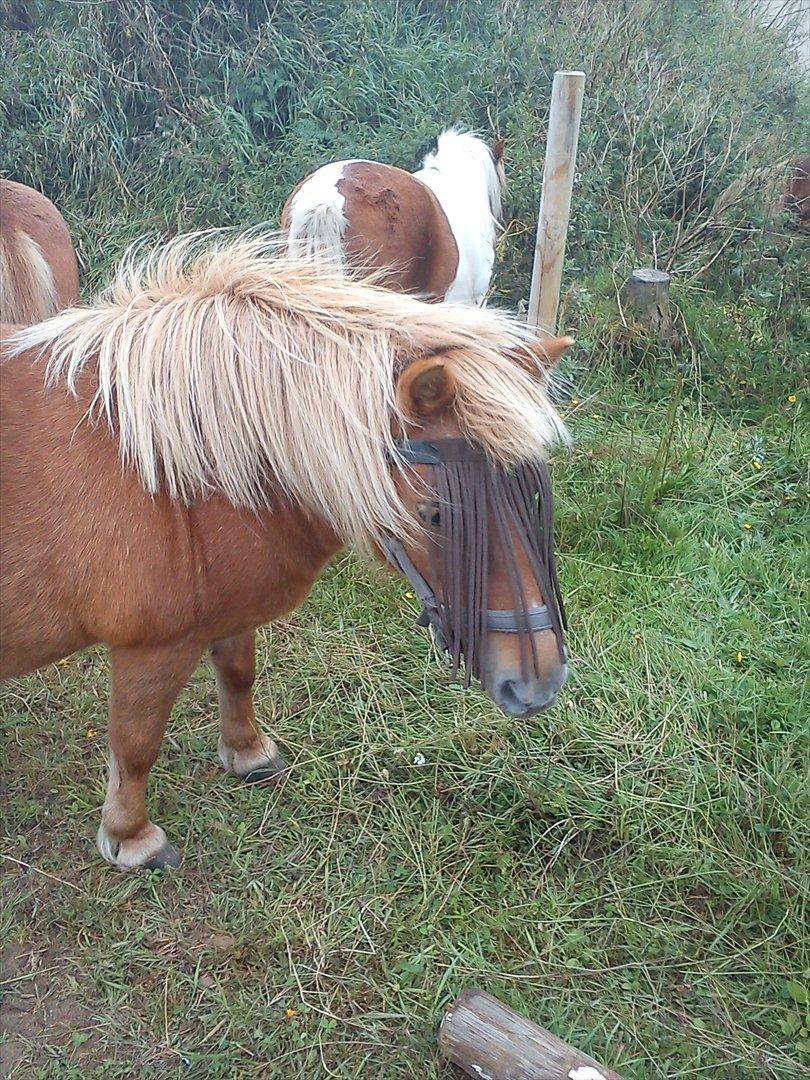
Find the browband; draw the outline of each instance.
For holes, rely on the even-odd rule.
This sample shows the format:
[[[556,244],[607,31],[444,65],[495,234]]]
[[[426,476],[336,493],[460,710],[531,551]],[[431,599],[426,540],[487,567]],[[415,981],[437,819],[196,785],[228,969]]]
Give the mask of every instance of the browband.
[[[406,439],[397,441],[395,459],[410,464],[439,464],[447,462],[480,462],[488,459],[482,447],[473,444],[462,438],[443,438],[435,441]]]

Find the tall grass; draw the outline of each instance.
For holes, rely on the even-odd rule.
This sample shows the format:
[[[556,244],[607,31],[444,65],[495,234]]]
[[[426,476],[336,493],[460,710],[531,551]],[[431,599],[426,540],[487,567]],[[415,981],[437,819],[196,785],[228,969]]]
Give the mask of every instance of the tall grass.
[[[621,4],[580,0],[496,3],[490,0],[445,4],[398,0],[269,3],[123,2],[84,4],[42,0],[10,5],[0,84],[0,170],[46,191],[62,207],[77,238],[88,292],[102,281],[128,241],[144,231],[165,235],[195,227],[277,221],[280,208],[296,181],[326,160],[363,155],[413,169],[442,126],[455,122],[506,137],[510,193],[496,292],[510,306],[526,298],[551,80],[555,68],[581,66],[588,76],[562,317],[593,355],[606,351],[628,367],[700,369],[722,405],[733,372],[739,399],[760,399],[714,340],[716,330],[739,339],[737,369],[759,372],[758,390],[768,395],[801,368],[798,294],[803,252],[777,209],[779,191],[799,144],[807,84],[786,46],[787,30],[749,17],[750,4],[711,0],[626,0]],[[616,288],[634,265],[657,265],[673,272],[684,350],[679,360],[661,354],[617,320]],[[760,319],[748,335],[747,301]],[[743,300],[736,317],[724,309]]]

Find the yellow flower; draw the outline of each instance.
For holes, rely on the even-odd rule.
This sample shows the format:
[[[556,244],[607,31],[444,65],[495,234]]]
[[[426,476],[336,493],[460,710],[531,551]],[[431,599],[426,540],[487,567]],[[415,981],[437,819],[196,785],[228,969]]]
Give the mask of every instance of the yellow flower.
[[[792,394],[787,397],[787,399],[788,403],[793,404],[795,403],[797,399],[797,395],[796,394]]]
[[[579,399],[573,398],[569,401],[572,406],[577,406],[579,403]]]
[[[743,529],[748,531],[752,530],[752,526],[749,522],[744,522],[742,527]]]
[[[406,598],[410,599],[414,598],[414,593],[411,591],[407,591],[405,594]]]
[[[736,661],[738,664],[742,664],[744,657],[741,651],[738,651],[736,655]]]
[[[89,739],[95,739],[98,734],[97,730],[91,727],[89,727],[86,732],[86,737]]]
[[[757,460],[753,460],[752,463],[753,467],[757,470],[761,470],[762,468],[762,463]]]
[[[290,1020],[296,1016],[297,1014],[296,1010],[290,1007],[287,1007],[284,1013],[285,1019]]]

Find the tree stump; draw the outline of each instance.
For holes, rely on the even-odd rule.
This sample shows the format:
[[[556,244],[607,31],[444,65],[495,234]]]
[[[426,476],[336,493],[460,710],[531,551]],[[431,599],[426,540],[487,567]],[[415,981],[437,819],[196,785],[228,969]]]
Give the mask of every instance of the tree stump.
[[[648,328],[660,338],[665,344],[675,346],[677,335],[674,330],[670,309],[669,293],[670,275],[662,271],[651,269],[635,269],[623,288],[621,299],[626,310],[639,323]]]
[[[463,992],[448,1010],[440,1026],[438,1040],[442,1054],[477,1080],[623,1080],[619,1075],[507,1007],[496,998],[480,990],[472,989]]]

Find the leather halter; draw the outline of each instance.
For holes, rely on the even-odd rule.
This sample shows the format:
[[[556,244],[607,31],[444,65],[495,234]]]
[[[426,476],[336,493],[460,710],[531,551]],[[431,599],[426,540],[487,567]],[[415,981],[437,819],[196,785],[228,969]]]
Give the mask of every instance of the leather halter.
[[[447,644],[442,627],[441,604],[435,592],[414,564],[398,539],[386,535],[379,542],[388,562],[408,580],[422,604],[422,611],[416,624],[424,627],[431,626],[440,648],[447,650]],[[395,444],[398,461],[412,465],[419,464],[436,465],[448,462],[481,462],[487,460],[483,449],[461,438],[443,438],[431,440],[398,440]],[[528,632],[533,633],[554,629],[548,607],[544,604],[524,609],[486,609],[485,628],[491,632],[516,634]]]

